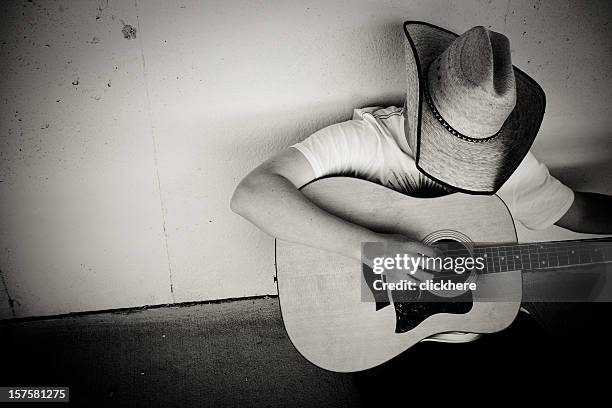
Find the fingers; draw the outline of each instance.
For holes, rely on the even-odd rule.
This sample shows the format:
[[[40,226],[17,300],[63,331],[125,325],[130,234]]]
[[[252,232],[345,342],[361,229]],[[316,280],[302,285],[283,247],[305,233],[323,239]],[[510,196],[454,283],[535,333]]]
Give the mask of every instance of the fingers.
[[[402,248],[397,248],[401,253],[401,250],[406,250],[410,251],[409,256],[418,261],[419,269],[437,273],[442,272],[442,266],[440,260],[443,256],[443,252],[438,248],[427,245],[417,241],[413,241],[402,245]]]
[[[443,272],[442,263],[433,258],[417,253],[395,252],[391,252],[386,259],[390,259],[392,262],[385,267],[387,272],[394,271],[404,276],[406,275],[415,276],[419,279],[424,280],[433,278],[435,273],[436,274]],[[363,262],[367,264],[367,260]]]
[[[415,241],[413,241],[404,245],[416,254],[423,255],[427,257],[432,258],[440,257],[442,254],[441,250],[437,248]]]
[[[412,273],[412,277],[419,280],[419,281],[424,282],[428,280],[432,280],[434,278],[434,274],[430,272],[428,272],[422,269],[418,269],[413,275]]]
[[[412,240],[400,235],[385,235],[385,241],[369,243],[362,246],[362,263],[370,267],[377,273],[387,273],[392,276],[389,272],[394,269],[397,269],[397,278],[402,279],[410,278],[420,282],[433,279],[435,274],[443,272],[441,250],[437,248]]]
[[[413,269],[423,271],[433,273],[439,273],[443,272],[441,258],[435,254],[435,252],[431,255],[423,254],[419,252],[413,253],[407,255],[411,258],[411,263],[415,268]],[[427,251],[431,254],[433,251]]]
[[[420,269],[434,273],[439,273],[443,272],[442,266],[442,262],[437,261],[435,260],[440,258],[424,257],[422,257],[422,262],[420,268]]]

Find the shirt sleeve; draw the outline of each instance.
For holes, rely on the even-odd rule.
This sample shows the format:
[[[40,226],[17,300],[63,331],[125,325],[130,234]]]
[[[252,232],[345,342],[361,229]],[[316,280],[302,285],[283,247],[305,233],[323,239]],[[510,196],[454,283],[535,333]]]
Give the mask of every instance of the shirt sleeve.
[[[372,127],[365,120],[351,120],[331,125],[316,132],[303,141],[290,146],[301,152],[310,164],[317,178],[333,175],[341,175],[361,177],[370,179],[372,175],[376,173],[382,159],[380,141]]]
[[[519,166],[499,191],[498,195],[506,202],[513,217],[529,229],[538,230],[550,227],[562,217],[572,205],[574,198],[574,191],[552,176],[546,166],[537,160],[533,153],[529,152]]]

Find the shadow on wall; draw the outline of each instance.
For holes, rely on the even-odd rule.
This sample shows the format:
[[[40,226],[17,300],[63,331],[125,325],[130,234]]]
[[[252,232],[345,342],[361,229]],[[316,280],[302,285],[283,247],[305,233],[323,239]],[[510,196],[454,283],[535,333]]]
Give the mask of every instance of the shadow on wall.
[[[209,133],[213,130],[225,136],[211,141],[216,155],[254,167],[275,153],[327,126],[350,119],[353,109],[369,106],[402,106],[404,91],[403,16],[387,16],[379,20],[372,20],[364,16],[357,16],[360,20],[354,23],[344,19],[314,32],[301,29],[286,34],[291,37],[284,42],[271,41],[264,63],[260,63],[260,58],[250,61],[248,52],[240,61],[244,64],[250,64],[248,76],[237,74],[230,88],[216,88],[214,105],[221,106],[226,103],[233,109],[214,112],[202,126]],[[245,174],[243,165],[231,174]],[[292,45],[291,40],[298,42],[299,46]]]

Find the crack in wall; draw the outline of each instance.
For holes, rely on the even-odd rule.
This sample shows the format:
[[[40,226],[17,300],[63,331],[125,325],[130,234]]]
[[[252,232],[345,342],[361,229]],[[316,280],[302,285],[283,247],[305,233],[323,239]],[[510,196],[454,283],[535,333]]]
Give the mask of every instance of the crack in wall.
[[[147,112],[153,147],[155,174],[161,209],[162,222],[162,226],[164,237],[164,243],[166,255],[168,263],[169,287],[172,303],[176,303],[174,293],[173,283],[171,262],[166,224],[166,209],[161,188],[161,183],[159,173],[157,143],[155,136],[151,111],[151,102],[149,90],[148,80],[146,72],[146,63],[142,39],[142,32],[140,27],[139,18],[138,0],[134,1],[135,6],[137,26],[138,38],[141,55],[143,73],[143,77],[147,102]]]
[[[504,16],[504,33],[506,34],[507,23],[507,19],[508,15],[510,12],[511,0],[508,0],[507,3],[506,10]]]
[[[3,271],[0,268],[0,279],[5,292],[7,297],[9,307],[14,318],[15,316],[16,318],[16,314],[14,306],[16,301],[12,298],[8,289],[8,286],[5,279]]]

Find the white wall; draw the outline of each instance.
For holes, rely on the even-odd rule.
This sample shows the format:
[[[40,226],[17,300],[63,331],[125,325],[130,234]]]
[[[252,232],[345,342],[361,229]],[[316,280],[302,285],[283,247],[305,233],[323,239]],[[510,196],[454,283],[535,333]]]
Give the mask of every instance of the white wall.
[[[402,22],[407,19],[428,21],[459,33],[479,23],[510,36],[514,62],[543,85],[548,97],[547,115],[534,150],[564,180],[576,188],[612,192],[610,158],[612,80],[611,9],[607,2],[527,1],[235,1],[173,1],[39,0],[4,2],[0,5],[0,270],[0,318],[8,318],[275,293],[273,240],[228,210],[229,197],[238,181],[261,160],[324,126],[349,118],[353,108],[377,104],[400,104],[403,91]],[[522,233],[523,238],[538,239],[564,236],[558,229],[537,234]],[[136,39],[123,38],[124,23],[136,28]]]

